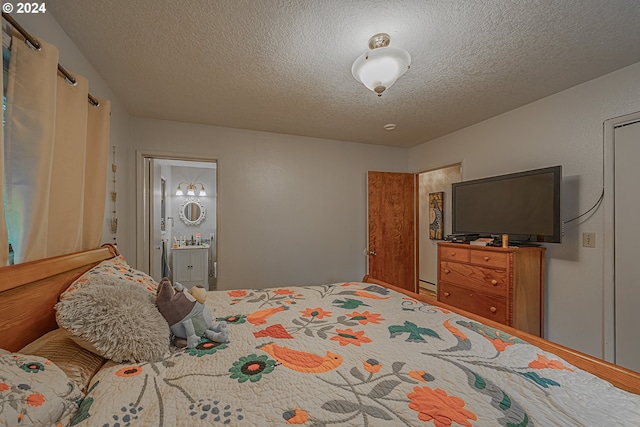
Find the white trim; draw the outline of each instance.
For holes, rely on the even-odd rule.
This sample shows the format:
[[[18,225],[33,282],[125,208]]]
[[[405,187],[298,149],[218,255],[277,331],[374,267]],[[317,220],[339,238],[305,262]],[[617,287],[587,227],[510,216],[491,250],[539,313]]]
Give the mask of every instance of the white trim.
[[[603,348],[604,360],[615,363],[615,242],[615,230],[614,213],[615,187],[614,176],[615,166],[614,162],[615,148],[615,128],[634,122],[640,121],[640,112],[626,115],[606,120],[603,125],[604,131],[604,145],[603,149],[604,161],[603,177],[604,181],[604,220],[603,255],[604,259],[603,278]]]

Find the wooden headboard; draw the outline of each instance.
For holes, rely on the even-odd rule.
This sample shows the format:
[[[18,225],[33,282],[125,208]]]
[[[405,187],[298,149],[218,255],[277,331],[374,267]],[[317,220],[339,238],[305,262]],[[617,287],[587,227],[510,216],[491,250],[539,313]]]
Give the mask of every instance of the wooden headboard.
[[[50,331],[57,328],[54,306],[58,301],[58,297],[72,282],[94,266],[102,261],[118,255],[118,250],[108,243],[100,248],[10,266],[0,267],[0,348],[16,352],[28,343]]]

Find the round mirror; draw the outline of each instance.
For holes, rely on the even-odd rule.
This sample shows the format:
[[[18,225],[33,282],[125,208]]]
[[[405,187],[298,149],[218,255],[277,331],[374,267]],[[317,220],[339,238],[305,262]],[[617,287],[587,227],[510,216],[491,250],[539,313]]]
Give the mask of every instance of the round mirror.
[[[180,206],[180,217],[183,222],[187,225],[198,225],[204,220],[205,216],[205,209],[202,203],[196,198],[189,198]]]

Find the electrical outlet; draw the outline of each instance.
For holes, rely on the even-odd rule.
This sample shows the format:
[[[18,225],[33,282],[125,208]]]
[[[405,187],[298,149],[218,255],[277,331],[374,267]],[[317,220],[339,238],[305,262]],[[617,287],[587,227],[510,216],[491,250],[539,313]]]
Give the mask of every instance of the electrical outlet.
[[[583,247],[594,248],[596,247],[595,237],[595,233],[591,232],[583,232],[583,240],[582,245]]]

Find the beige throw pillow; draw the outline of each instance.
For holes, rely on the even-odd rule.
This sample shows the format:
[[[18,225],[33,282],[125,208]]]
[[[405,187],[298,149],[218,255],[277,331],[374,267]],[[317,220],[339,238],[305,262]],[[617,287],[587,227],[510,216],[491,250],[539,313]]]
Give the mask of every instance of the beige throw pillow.
[[[89,286],[74,290],[56,304],[56,319],[59,326],[69,332],[71,338],[81,346],[108,359],[118,362],[140,362],[160,360],[169,349],[169,341],[170,333],[168,324],[157,309],[155,303],[155,296],[143,287],[135,285],[111,275],[99,286]]]

